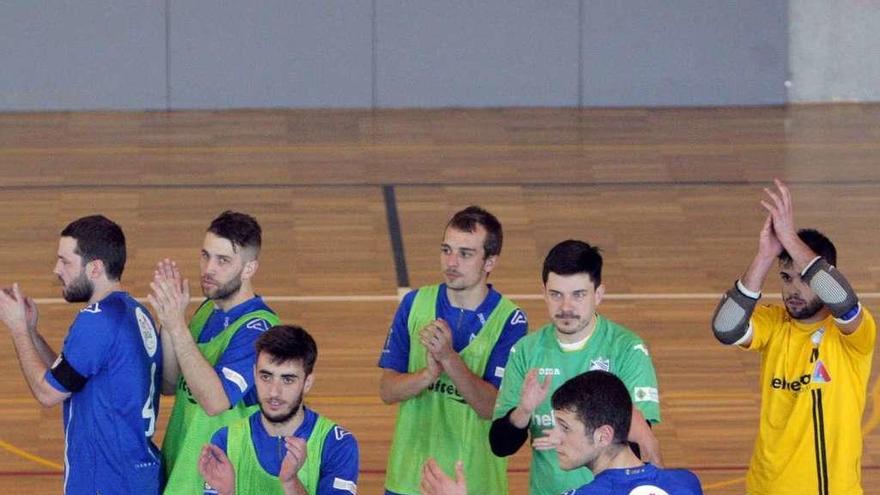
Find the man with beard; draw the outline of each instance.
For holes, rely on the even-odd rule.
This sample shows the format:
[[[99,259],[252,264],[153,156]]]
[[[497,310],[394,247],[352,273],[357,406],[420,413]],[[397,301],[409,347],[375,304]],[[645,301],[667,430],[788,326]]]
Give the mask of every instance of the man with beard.
[[[473,493],[500,495],[507,493],[506,460],[492,456],[486,441],[493,405],[511,346],[527,332],[527,321],[524,313],[487,283],[488,276],[495,269],[502,244],[502,228],[497,219],[483,208],[471,206],[455,214],[447,224],[440,248],[440,259],[445,283],[421,288],[406,295],[401,302],[389,332],[379,363],[383,370],[380,380],[380,396],[386,404],[400,403],[385,481],[386,494],[417,494],[419,489],[419,467],[430,457],[435,457],[443,469],[451,470],[457,460],[463,460]]]
[[[206,299],[195,312],[188,327],[185,320],[186,308],[190,298],[188,282],[183,279],[175,263],[166,259],[158,264],[148,299],[156,312],[162,328],[161,339],[165,347],[163,393],[176,395],[162,449],[167,479],[166,494],[202,494],[203,482],[198,471],[198,460],[201,448],[218,428],[250,415],[256,409],[253,389],[254,343],[263,332],[279,320],[252,288],[252,280],[258,268],[258,258],[261,245],[261,229],[255,218],[242,213],[227,211],[216,218],[208,228],[201,252],[201,288]]]
[[[64,300],[74,303],[87,303],[74,320],[64,341],[61,354],[57,356],[37,330],[38,315],[34,301],[24,296],[17,285],[0,291],[0,318],[9,329],[25,379],[33,395],[41,405],[48,407],[63,402],[63,419],[65,434],[64,493],[159,494],[162,480],[160,453],[152,441],[158,409],[163,357],[156,330],[148,311],[121,288],[121,279],[126,259],[125,237],[119,225],[102,216],[96,215],[78,219],[67,226],[61,233],[54,272],[62,284]]]
[[[753,495],[784,493],[834,493],[861,494],[860,476],[861,472],[862,432],[860,426],[876,335],[876,324],[870,312],[859,303],[857,295],[842,274],[836,268],[836,249],[830,240],[816,230],[795,231],[791,193],[783,183],[776,180],[776,190],[765,189],[768,198],[760,202],[768,212],[759,237],[757,253],[745,273],[719,302],[712,323],[714,334],[723,343],[761,352],[761,406],[759,430],[747,477],[747,492]],[[776,305],[757,306],[764,280],[778,259],[784,307]]]
[[[556,425],[556,418],[550,402],[550,395],[568,379],[590,370],[604,370],[616,375],[626,384],[634,404],[628,440],[637,444],[645,458],[657,466],[661,463],[657,441],[646,420],[654,424],[660,421],[659,398],[655,371],[645,343],[636,334],[596,313],[605,291],[601,278],[602,258],[597,248],[579,240],[566,240],[554,246],[545,258],[542,275],[545,301],[552,322],[519,341],[511,351],[494,412],[494,419],[489,436],[492,451],[499,456],[513,455],[531,435],[532,458],[530,470],[530,495],[555,495],[583,485],[593,479],[589,470],[565,471],[560,465],[556,450],[558,442],[549,433]]]
[[[359,460],[357,441],[351,433],[301,404],[314,382],[313,370],[317,357],[317,346],[312,337],[301,327],[278,325],[265,332],[256,342],[257,361],[253,371],[260,411],[219,430],[202,450],[198,469],[206,481],[204,495],[256,494],[315,495],[356,495]]]

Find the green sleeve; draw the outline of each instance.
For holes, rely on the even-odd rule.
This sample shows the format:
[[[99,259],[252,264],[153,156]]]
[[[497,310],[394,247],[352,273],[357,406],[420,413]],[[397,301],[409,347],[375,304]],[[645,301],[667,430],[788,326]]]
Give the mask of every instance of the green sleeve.
[[[511,350],[508,359],[497,398],[493,415],[493,420],[504,416],[512,409],[518,405],[520,397],[520,392],[524,377],[527,371],[525,362],[524,347],[521,345],[524,339],[521,339]]]
[[[621,350],[620,362],[623,363],[617,374],[628,388],[634,405],[640,410],[647,420],[653,423],[659,423],[661,419],[659,403],[659,394],[655,369],[646,344],[639,339],[631,339]]]

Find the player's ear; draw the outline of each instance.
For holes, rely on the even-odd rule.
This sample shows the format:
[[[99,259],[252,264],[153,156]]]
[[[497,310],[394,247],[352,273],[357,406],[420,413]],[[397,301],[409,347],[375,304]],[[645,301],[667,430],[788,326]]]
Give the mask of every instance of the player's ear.
[[[311,388],[313,384],[315,375],[314,373],[309,373],[311,374],[308,374],[305,380],[303,392],[304,395],[308,393]]]
[[[103,261],[99,259],[95,259],[90,261],[85,264],[84,269],[87,277],[91,280],[95,280],[101,277],[105,272],[105,266]]]
[[[487,274],[491,272],[495,268],[497,264],[498,257],[497,255],[493,255],[486,258],[484,262],[484,270]]]
[[[253,259],[246,262],[244,265],[242,272],[242,278],[248,280],[254,276],[259,266],[259,259]]]
[[[601,302],[604,296],[605,292],[605,288],[604,284],[600,284],[595,290],[595,306],[598,306]]]

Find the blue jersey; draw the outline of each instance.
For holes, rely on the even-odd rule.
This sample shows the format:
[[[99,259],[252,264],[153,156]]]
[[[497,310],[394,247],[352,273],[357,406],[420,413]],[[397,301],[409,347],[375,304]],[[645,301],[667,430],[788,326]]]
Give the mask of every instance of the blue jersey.
[[[501,295],[490,286],[488,294],[482,303],[473,311],[452,306],[448,298],[445,284],[440,284],[436,307],[436,316],[449,324],[453,337],[453,347],[456,352],[461,352],[480,331],[489,316],[501,300]],[[379,367],[394,370],[401,373],[408,372],[410,341],[408,322],[416,291],[412,291],[405,295],[396,313],[379,361]],[[517,308],[505,324],[504,329],[490,355],[483,378],[497,389],[500,385],[506,363],[511,349],[516,342],[527,333],[528,324],[525,313]]]
[[[316,495],[355,495],[359,469],[359,449],[355,437],[347,430],[337,425],[325,438],[321,458],[319,478]],[[270,436],[264,427],[260,418],[262,413],[258,411],[249,417],[252,440],[261,468],[273,476],[278,476],[286,450],[283,437]],[[305,416],[303,422],[294,433],[294,436],[305,440],[309,440],[319,415],[304,406]],[[211,442],[227,452],[228,427],[223,427],[214,434]],[[213,495],[214,491],[206,490],[204,495]]]
[[[230,340],[229,344],[214,366],[215,371],[220,379],[230,404],[234,405],[244,398],[247,405],[257,404],[254,388],[254,374],[253,369],[256,361],[255,340],[271,326],[268,322],[260,318],[255,318],[244,323]],[[216,306],[202,329],[197,343],[207,343],[224,330],[233,322],[248,313],[260,310],[273,312],[258,295],[225,312]]]
[[[63,344],[62,353],[45,376],[48,383],[61,392],[73,394],[64,401],[63,420],[65,435],[65,493],[140,494],[158,494],[161,486],[161,456],[152,441],[158,409],[162,364],[162,352],[155,326],[148,311],[127,293],[113,292],[100,301],[81,310],[71,326]]]
[[[661,469],[649,464],[636,468],[607,469],[598,474],[593,481],[575,490],[568,491],[563,495],[702,495],[702,489],[698,478],[692,472],[682,469]]]

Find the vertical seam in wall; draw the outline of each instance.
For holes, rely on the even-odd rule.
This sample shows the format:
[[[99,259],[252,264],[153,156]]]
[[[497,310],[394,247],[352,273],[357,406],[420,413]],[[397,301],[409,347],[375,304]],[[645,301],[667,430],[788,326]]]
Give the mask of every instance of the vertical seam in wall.
[[[378,100],[377,91],[377,45],[378,41],[377,36],[377,0],[372,0],[371,25],[371,107],[374,111],[377,107]]]
[[[583,108],[584,98],[583,80],[584,76],[583,72],[584,68],[583,51],[583,27],[584,17],[583,4],[584,0],[579,0],[578,7],[578,70],[577,78],[578,106],[579,109]]]
[[[165,103],[166,111],[171,111],[171,63],[170,36],[170,0],[165,0]]]

